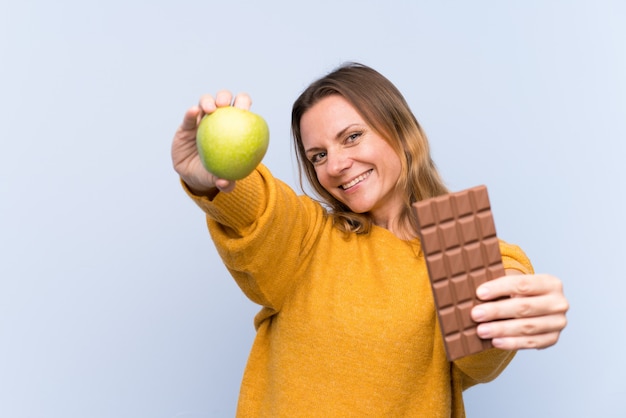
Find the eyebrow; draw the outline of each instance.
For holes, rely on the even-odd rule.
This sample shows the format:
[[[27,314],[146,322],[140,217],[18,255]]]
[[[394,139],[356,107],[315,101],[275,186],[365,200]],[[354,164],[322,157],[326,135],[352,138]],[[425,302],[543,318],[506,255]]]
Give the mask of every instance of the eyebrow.
[[[348,131],[354,127],[357,126],[361,126],[360,124],[356,123],[352,123],[339,131],[335,136],[336,141],[337,140],[344,136],[346,133]],[[308,154],[312,152],[322,151],[324,149],[317,147],[313,147],[305,150],[305,154]]]

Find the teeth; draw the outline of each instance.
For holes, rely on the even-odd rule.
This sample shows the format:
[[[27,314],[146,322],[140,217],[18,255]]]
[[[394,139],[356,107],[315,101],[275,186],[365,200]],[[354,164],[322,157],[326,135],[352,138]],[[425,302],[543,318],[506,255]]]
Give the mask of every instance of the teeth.
[[[366,178],[371,174],[371,170],[366,173],[356,178],[348,183],[341,186],[340,187],[345,190],[350,188],[354,186],[362,181]]]

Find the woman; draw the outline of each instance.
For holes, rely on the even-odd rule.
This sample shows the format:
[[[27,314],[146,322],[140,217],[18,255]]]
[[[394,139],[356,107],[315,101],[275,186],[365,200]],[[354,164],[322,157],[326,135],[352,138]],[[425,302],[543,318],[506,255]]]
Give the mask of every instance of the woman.
[[[484,302],[471,311],[481,337],[491,339],[495,348],[448,363],[438,323],[411,203],[447,192],[430,157],[428,141],[399,91],[380,73],[360,64],[348,64],[320,79],[307,88],[293,105],[292,128],[300,168],[322,201],[297,195],[261,165],[251,175],[237,183],[217,178],[203,169],[196,152],[195,135],[200,118],[221,106],[251,107],[248,95],[233,97],[226,91],[201,98],[199,105],[188,110],[172,144],[173,164],[191,198],[205,211],[210,232],[223,261],[247,297],[263,307],[255,319],[257,334],[243,378],[237,414],[242,417],[366,417],[464,417],[462,391],[472,385],[494,379],[507,365],[517,349],[547,347],[555,343],[566,323],[567,304],[559,279],[549,275],[534,275],[531,264],[519,247],[502,242],[501,249],[507,276],[487,282],[476,291]]]

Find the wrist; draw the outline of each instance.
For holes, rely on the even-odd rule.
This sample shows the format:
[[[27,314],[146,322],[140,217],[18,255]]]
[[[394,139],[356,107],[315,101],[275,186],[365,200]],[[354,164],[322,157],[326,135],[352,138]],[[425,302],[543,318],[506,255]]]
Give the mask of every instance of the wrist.
[[[183,187],[187,189],[189,193],[199,197],[206,197],[211,200],[219,193],[219,189],[216,186],[210,187],[197,186],[190,184],[181,178],[181,182],[183,185]]]

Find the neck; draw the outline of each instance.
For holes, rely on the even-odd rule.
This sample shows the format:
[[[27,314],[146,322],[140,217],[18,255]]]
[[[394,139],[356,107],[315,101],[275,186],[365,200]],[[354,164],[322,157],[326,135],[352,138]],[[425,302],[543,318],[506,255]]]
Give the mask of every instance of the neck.
[[[376,219],[372,219],[373,224],[379,227],[386,229],[399,238],[403,240],[411,240],[417,237],[417,233],[411,225],[408,219],[406,219],[403,222],[399,216],[394,219],[380,220]]]

